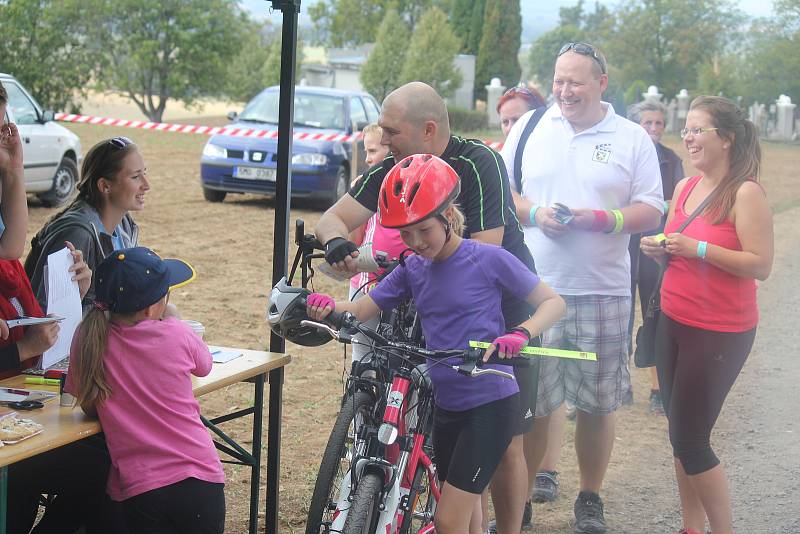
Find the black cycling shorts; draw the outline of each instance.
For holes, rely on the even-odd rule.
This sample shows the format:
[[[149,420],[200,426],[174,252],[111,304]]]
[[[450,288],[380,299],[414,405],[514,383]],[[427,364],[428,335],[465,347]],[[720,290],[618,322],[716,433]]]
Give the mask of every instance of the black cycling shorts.
[[[519,394],[515,395],[467,410],[455,412],[436,407],[434,417],[433,445],[439,480],[469,493],[480,494],[488,485],[499,463],[516,432],[519,416]]]

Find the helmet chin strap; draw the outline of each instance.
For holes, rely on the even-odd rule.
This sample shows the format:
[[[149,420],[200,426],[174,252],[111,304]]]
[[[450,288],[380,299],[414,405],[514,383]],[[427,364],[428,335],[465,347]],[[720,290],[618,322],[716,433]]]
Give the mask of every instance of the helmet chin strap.
[[[446,236],[445,243],[448,243],[451,237],[451,225],[449,221],[440,213],[436,215],[436,216],[444,226],[445,228]]]

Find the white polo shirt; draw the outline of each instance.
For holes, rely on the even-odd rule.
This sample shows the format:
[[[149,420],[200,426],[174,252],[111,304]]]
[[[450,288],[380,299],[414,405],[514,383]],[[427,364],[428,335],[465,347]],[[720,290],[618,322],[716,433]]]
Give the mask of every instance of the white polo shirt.
[[[621,208],[640,202],[663,211],[663,198],[658,157],[653,143],[642,127],[616,114],[611,104],[603,103],[608,108],[605,117],[596,125],[577,134],[556,105],[551,106],[543,116],[525,146],[522,163],[522,195],[537,205],[551,207],[558,201],[570,207],[608,210]],[[601,295],[630,296],[630,262],[628,253],[629,235],[581,231],[572,231],[556,239],[549,238],[537,227],[524,227],[525,240],[534,258],[539,276],[557,292],[566,295]],[[513,161],[520,135],[534,112],[530,112],[519,119],[510,132],[501,152],[514,190]]]

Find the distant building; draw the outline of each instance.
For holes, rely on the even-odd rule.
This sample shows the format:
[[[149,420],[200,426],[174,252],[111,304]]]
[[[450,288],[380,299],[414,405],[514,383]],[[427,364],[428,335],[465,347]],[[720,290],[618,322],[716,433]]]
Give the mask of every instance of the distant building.
[[[306,60],[300,68],[302,84],[354,91],[360,91],[364,90],[359,78],[361,69],[373,47],[372,42],[353,48],[330,48],[322,51],[308,47],[303,50]],[[471,55],[459,54],[454,59],[454,64],[462,74],[462,82],[451,98],[447,99],[449,105],[470,109],[474,108],[474,93],[473,89],[475,74],[475,56]]]

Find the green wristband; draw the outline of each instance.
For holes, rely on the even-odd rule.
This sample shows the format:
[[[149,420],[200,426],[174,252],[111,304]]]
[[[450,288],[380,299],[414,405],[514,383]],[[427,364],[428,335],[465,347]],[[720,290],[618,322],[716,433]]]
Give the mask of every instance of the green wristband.
[[[611,211],[615,218],[615,224],[612,233],[616,234],[620,233],[623,229],[624,223],[624,218],[622,212],[617,209],[611,210]]]

